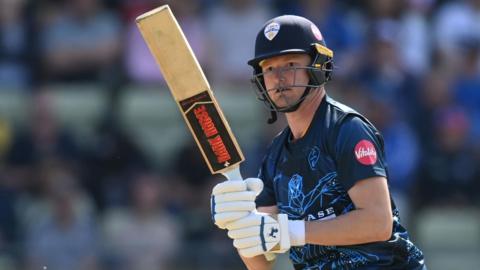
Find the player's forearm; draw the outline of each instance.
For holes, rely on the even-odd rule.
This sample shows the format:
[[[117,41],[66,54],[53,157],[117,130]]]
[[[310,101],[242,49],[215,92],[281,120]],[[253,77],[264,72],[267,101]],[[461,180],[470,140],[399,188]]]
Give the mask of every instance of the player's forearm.
[[[267,261],[264,255],[260,255],[251,258],[247,258],[242,256],[240,256],[242,260],[246,266],[249,270],[269,270],[273,269],[274,261]]]
[[[305,225],[305,242],[309,244],[326,245],[350,245],[381,241],[387,241],[391,236],[393,222],[391,212],[385,212],[362,209],[358,209],[330,220],[322,221],[307,221]]]

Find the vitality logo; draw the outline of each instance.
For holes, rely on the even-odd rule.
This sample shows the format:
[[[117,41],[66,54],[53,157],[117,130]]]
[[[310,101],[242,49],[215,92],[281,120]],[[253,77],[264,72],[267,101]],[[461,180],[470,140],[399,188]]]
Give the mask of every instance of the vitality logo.
[[[373,143],[368,140],[362,140],[355,145],[354,153],[357,160],[357,161],[364,165],[372,165],[376,163],[377,159],[377,154],[374,146]]]

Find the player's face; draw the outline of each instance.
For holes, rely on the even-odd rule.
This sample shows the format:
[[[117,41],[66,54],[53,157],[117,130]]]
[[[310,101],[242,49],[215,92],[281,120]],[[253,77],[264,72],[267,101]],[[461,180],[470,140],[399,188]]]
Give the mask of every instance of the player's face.
[[[288,54],[270,58],[262,61],[260,65],[262,69],[265,85],[269,96],[278,107],[284,107],[295,103],[303,94],[305,87],[309,81],[308,75],[305,67],[311,63],[311,59],[309,55],[305,54]]]

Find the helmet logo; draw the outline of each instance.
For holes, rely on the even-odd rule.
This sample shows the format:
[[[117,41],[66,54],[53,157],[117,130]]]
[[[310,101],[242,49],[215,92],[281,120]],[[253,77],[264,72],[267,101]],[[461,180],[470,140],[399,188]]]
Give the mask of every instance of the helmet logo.
[[[320,41],[323,40],[323,37],[320,31],[316,25],[312,24],[311,23],[311,28],[312,32],[317,39],[318,40]]]
[[[264,30],[264,34],[267,39],[271,41],[278,33],[280,29],[280,25],[274,21],[266,26]]]

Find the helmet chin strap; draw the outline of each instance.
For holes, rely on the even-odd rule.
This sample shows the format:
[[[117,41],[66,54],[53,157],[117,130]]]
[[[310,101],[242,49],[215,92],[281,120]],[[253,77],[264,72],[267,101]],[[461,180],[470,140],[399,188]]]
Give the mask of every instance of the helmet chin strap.
[[[277,112],[275,111],[270,111],[271,115],[269,119],[267,121],[268,124],[274,124],[272,123],[276,122],[277,118]]]
[[[269,119],[267,121],[268,124],[273,124],[278,119],[277,116],[277,112],[281,112],[286,113],[293,112],[297,110],[306,98],[311,91],[311,90],[315,88],[309,86],[305,89],[303,94],[302,95],[295,104],[283,108],[279,108],[274,104],[273,103],[275,110],[271,110],[271,115]]]
[[[293,112],[297,110],[306,98],[313,88],[311,87],[306,87],[306,88],[304,91],[304,92],[300,98],[292,105],[281,108],[278,108],[277,106],[277,111],[280,112],[288,113],[289,112]]]

